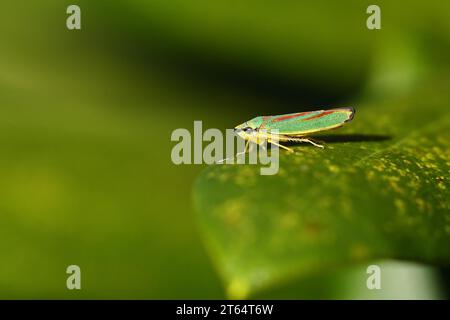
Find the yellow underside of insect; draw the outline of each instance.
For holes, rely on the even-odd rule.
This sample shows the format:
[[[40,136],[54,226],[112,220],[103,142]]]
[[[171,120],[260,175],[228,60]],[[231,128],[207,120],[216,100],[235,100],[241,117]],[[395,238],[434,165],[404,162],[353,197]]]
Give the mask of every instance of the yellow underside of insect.
[[[249,146],[250,142],[261,145],[266,141],[272,144],[282,148],[290,152],[294,152],[294,150],[279,143],[280,141],[285,142],[306,142],[311,144],[317,147],[324,148],[324,146],[316,142],[311,139],[304,136],[278,135],[271,134],[265,133],[260,133],[256,135],[252,135],[246,134],[241,136],[247,141],[245,146],[244,153],[246,152]]]

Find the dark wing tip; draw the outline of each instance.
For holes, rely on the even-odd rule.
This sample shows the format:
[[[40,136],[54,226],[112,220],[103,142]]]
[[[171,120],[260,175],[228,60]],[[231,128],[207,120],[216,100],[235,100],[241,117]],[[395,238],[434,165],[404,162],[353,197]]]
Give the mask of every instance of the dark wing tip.
[[[350,111],[351,111],[351,113],[349,117],[345,122],[348,122],[352,120],[353,119],[356,112],[355,108],[351,107],[347,107],[349,108],[345,108]]]

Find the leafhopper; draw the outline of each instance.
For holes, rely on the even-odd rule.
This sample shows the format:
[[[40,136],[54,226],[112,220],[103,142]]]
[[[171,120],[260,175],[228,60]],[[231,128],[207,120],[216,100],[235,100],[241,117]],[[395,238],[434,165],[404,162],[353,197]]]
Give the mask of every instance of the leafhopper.
[[[278,143],[279,142],[306,142],[318,147],[323,148],[324,147],[308,137],[312,134],[337,128],[342,126],[353,119],[355,112],[354,108],[346,108],[348,107],[325,110],[321,110],[271,116],[258,116],[235,127],[234,130],[239,136],[247,141],[244,152],[246,152],[250,142],[261,144],[265,141],[276,145],[293,153],[292,149]],[[277,133],[270,133],[272,131]]]

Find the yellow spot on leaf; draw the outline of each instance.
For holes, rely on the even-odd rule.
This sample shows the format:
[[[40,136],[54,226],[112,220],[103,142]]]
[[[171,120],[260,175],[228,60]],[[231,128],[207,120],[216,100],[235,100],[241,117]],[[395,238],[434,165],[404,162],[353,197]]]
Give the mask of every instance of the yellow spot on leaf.
[[[405,214],[406,211],[405,206],[405,202],[404,204],[403,200],[399,199],[395,199],[395,205],[397,209],[397,212],[401,215]]]
[[[281,218],[281,227],[286,229],[290,229],[294,227],[298,224],[298,216],[294,213],[292,212],[284,214]]]
[[[241,220],[241,214],[244,210],[244,202],[240,199],[232,199],[234,200],[229,200],[225,202],[222,206],[218,207],[219,211],[219,212],[223,212],[222,216],[225,223],[230,226],[236,226]]]
[[[340,172],[340,170],[338,166],[334,165],[329,165],[328,169],[331,171],[329,172],[336,173]]]

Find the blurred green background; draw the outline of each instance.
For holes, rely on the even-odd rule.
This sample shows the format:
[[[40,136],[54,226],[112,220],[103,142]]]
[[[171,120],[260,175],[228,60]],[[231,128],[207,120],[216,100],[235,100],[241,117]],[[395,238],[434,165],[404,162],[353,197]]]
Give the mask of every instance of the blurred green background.
[[[419,88],[450,82],[448,59],[450,52],[450,6],[440,1],[376,1],[382,11],[382,30],[370,31],[366,27],[368,1],[211,1],[201,0],[145,1],[141,0],[115,1],[19,1],[3,3],[0,15],[0,216],[0,298],[124,298],[128,299],[205,298],[226,298],[225,288],[207,252],[192,201],[192,185],[204,166],[175,166],[170,160],[170,133],[177,128],[192,128],[193,120],[203,120],[204,128],[230,128],[259,114],[278,114],[344,105],[372,105],[411,94]],[[368,292],[361,287],[365,280],[365,268],[356,267],[298,280],[262,291],[256,298],[446,298],[445,272],[436,268],[400,262],[386,262],[387,277],[406,279],[378,293]],[[66,267],[71,264],[80,265],[82,272],[82,291],[66,290]],[[66,8],[70,3],[81,6],[82,31],[69,31],[66,27]],[[449,108],[450,98],[446,96],[442,108]]]

